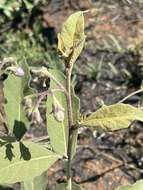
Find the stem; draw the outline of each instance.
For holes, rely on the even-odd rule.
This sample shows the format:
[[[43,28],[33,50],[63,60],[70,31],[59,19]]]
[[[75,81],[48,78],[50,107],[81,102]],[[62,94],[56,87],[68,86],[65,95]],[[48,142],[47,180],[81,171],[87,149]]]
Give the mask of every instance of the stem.
[[[50,91],[47,90],[39,93],[35,93],[30,95],[25,96],[24,98],[35,98],[35,97],[43,95],[45,93],[47,95],[58,91],[63,92],[65,92],[61,89],[50,89]]]
[[[66,78],[67,76],[66,80],[66,84],[67,96],[67,100],[68,114],[68,122],[70,129],[72,127],[73,123],[73,113],[72,110],[73,112],[72,107],[71,90],[71,69],[67,69],[66,72]]]
[[[133,96],[136,94],[141,93],[139,92],[143,92],[143,88],[140,89],[130,94],[118,102],[120,103],[124,102],[124,101]]]
[[[71,70],[72,72],[71,68],[67,68],[66,71],[66,82],[67,98],[67,102],[68,118],[69,132],[68,147],[67,153],[68,157],[67,166],[67,177],[68,183],[67,190],[72,190],[72,176],[71,169],[72,153],[72,140],[73,140],[70,130],[71,132],[70,128],[71,129],[73,125],[73,115],[72,106],[71,85]]]
[[[63,92],[64,90],[64,92],[67,96],[67,92],[65,88],[53,75],[47,70],[45,72],[49,78],[51,78],[59,87]]]

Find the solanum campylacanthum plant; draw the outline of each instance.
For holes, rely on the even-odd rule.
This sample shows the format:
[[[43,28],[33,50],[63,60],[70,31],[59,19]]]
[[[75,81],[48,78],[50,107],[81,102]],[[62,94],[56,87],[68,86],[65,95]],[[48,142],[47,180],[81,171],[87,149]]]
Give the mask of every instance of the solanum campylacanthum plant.
[[[138,120],[143,121],[143,111],[130,105],[119,103],[109,106],[103,105],[100,109],[86,117],[80,117],[80,102],[74,91],[74,87],[71,82],[72,69],[84,46],[85,40],[86,38],[84,32],[84,16],[85,12],[80,11],[71,15],[64,23],[60,33],[58,35],[58,49],[61,56],[63,56],[65,72],[61,74],[60,70],[50,69],[46,67],[36,68],[31,68],[24,62],[20,63],[16,63],[11,59],[4,59],[0,68],[0,75],[6,73],[8,76],[4,83],[4,95],[6,100],[4,104],[5,118],[1,113],[0,118],[8,132],[0,136],[0,188],[4,189],[14,183],[21,182],[21,190],[45,190],[47,185],[47,179],[46,172],[51,165],[58,160],[61,159],[65,162],[67,179],[65,183],[58,184],[53,190],[78,190],[83,189],[77,184],[72,181],[71,163],[76,151],[76,146],[77,142],[78,130],[81,126],[91,127],[96,129],[99,128],[105,131],[114,131],[122,128],[126,128],[130,126],[134,120]],[[32,139],[26,139],[25,135],[30,125],[30,121],[42,124],[44,121],[40,115],[39,109],[42,101],[45,103],[46,111],[45,115],[48,134],[47,138],[50,142]],[[141,181],[132,186],[127,186],[119,188],[119,190],[143,190],[143,182]],[[33,89],[31,83],[32,80],[37,82],[41,86]]]

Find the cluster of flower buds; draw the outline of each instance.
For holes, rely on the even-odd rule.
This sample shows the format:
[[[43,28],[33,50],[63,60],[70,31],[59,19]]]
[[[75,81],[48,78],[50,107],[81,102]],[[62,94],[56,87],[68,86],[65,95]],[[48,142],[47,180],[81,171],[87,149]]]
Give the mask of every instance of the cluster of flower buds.
[[[47,77],[48,76],[47,73],[47,68],[46,67],[42,67],[39,69],[32,69],[31,71],[31,75],[34,75],[38,77]]]
[[[44,91],[48,89],[49,88],[50,80],[48,76],[47,75],[46,73],[45,75],[45,69],[47,72],[47,68],[42,69],[44,68],[43,67],[40,69],[32,69],[30,72],[31,76],[30,85],[31,87],[37,89],[38,92]]]

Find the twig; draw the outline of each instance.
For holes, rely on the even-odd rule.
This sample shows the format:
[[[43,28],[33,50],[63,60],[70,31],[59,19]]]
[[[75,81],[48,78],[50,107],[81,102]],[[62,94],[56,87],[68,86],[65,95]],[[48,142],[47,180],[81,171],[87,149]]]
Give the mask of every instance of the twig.
[[[143,92],[143,88],[140,89],[130,94],[118,102],[118,103],[122,103],[123,102],[129,98],[135,95],[136,94],[141,93],[139,92]]]

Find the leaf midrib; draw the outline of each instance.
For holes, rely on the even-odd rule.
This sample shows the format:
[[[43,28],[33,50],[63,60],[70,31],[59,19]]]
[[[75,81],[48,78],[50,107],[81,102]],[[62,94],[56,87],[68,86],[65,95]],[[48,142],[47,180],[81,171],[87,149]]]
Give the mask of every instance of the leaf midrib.
[[[94,120],[99,120],[97,121],[102,120],[100,121],[107,120],[117,120],[123,118],[129,119],[135,114],[131,114],[127,116],[121,116],[107,117],[101,118],[97,119],[99,118],[96,118],[92,117],[94,118],[89,118],[82,121],[81,123],[85,124],[83,123]],[[138,116],[135,118],[139,118],[139,116]]]
[[[28,162],[32,162],[37,160],[37,161],[41,159],[41,160],[48,159],[50,157],[52,158],[53,156],[53,158],[56,157],[58,158],[58,155],[53,155],[51,156],[45,156],[37,158],[34,158],[28,161],[22,160],[24,161],[19,161],[10,165],[6,167],[2,168],[1,169],[0,174],[3,170],[10,169],[11,167],[15,167],[14,166]]]

